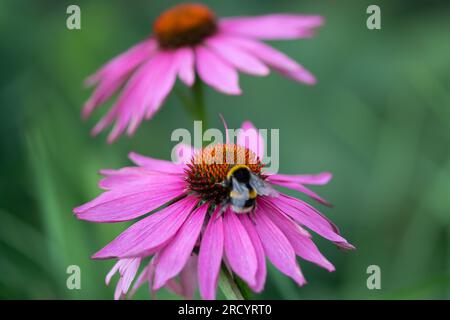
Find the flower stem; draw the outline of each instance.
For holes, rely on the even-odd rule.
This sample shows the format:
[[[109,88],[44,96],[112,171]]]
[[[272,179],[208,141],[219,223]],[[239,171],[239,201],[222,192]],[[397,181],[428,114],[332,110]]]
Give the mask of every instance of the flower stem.
[[[185,93],[179,89],[176,89],[175,91],[180,100],[187,110],[191,115],[194,120],[198,120],[202,121],[202,126],[204,130],[208,129],[207,117],[206,112],[206,107],[204,95],[204,88],[203,90],[204,85],[202,81],[198,78],[197,78],[191,89],[191,95]]]
[[[222,266],[219,277],[219,286],[226,298],[226,299],[231,300],[244,300],[244,297],[241,291],[230,273],[224,265],[222,265]]]
[[[196,108],[198,118],[202,121],[202,125],[205,130],[208,129],[207,117],[206,112],[206,107],[204,95],[204,86],[203,82],[199,79],[197,78],[192,88],[192,92],[194,104]]]

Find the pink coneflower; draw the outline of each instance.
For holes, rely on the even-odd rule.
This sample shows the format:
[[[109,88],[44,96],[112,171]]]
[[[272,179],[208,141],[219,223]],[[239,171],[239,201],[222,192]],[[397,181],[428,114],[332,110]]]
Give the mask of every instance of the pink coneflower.
[[[96,85],[96,89],[84,106],[83,117],[88,117],[94,109],[106,102],[114,93],[124,87],[114,105],[95,127],[92,132],[96,134],[115,122],[114,127],[107,140],[111,143],[126,130],[129,135],[133,134],[143,119],[151,119],[159,109],[173,87],[177,77],[188,86],[192,86],[197,74],[202,81],[217,90],[226,94],[237,95],[241,93],[238,81],[238,71],[258,76],[267,76],[272,69],[289,78],[307,84],[315,84],[315,78],[299,64],[282,53],[261,41],[266,40],[293,39],[311,37],[315,28],[323,23],[322,17],[316,16],[285,14],[277,14],[255,17],[239,17],[218,19],[206,6],[199,4],[182,4],[169,9],[158,17],[153,26],[153,35],[111,60],[87,80],[88,85]]]
[[[215,299],[219,270],[222,264],[247,283],[250,288],[256,292],[263,290],[266,276],[266,257],[277,268],[301,286],[306,283],[297,261],[296,256],[314,263],[332,272],[335,268],[319,251],[305,227],[345,249],[354,248],[339,233],[337,227],[315,209],[303,201],[274,190],[273,186],[281,186],[300,191],[321,202],[326,202],[305,185],[325,185],[331,178],[331,173],[322,173],[315,175],[295,175],[267,174],[261,161],[264,153],[261,137],[253,144],[248,138],[256,129],[247,121],[237,137],[237,144],[218,144],[196,151],[180,144],[178,153],[191,160],[177,164],[167,161],[154,159],[131,153],[129,158],[138,166],[128,167],[117,170],[101,170],[104,177],[98,185],[105,190],[99,197],[73,210],[79,219],[97,222],[117,222],[131,220],[153,212],[130,227],[109,244],[94,255],[95,259],[120,259],[107,278],[108,283],[112,274],[119,270],[120,278],[116,291],[116,299],[128,293],[140,264],[146,263],[134,286],[134,290],[147,281],[152,291],[165,287],[191,298],[197,281],[203,299]],[[243,195],[248,197],[239,205]],[[241,163],[235,159],[245,159]],[[231,179],[232,185],[225,183]]]

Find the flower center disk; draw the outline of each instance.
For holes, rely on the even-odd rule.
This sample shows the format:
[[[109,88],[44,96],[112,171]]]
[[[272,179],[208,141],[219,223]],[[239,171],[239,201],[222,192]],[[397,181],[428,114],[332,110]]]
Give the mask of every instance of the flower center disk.
[[[216,19],[214,13],[207,7],[201,4],[180,4],[162,13],[156,20],[153,27],[153,30],[159,44],[162,48],[169,49],[179,48],[185,46],[193,46],[199,44],[206,38],[214,34],[217,29]]]
[[[263,165],[258,157],[251,151],[245,147],[232,144],[218,144],[213,146],[207,147],[196,153],[192,158],[186,170],[187,180],[189,190],[194,192],[200,196],[203,200],[212,202],[219,204],[227,198],[230,190],[221,184],[226,180],[228,171],[235,165],[240,164],[245,165],[256,175],[262,179],[266,178],[261,172]]]

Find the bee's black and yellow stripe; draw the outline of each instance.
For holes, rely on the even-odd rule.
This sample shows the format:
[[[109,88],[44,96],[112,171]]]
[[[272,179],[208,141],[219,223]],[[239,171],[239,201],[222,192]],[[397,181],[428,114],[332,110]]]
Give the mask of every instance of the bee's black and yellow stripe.
[[[256,190],[250,185],[250,179],[247,181],[240,181],[239,183],[243,183],[248,190],[248,198],[242,206],[238,207],[234,206],[234,210],[238,212],[249,212],[254,208],[256,200],[257,194]],[[244,165],[236,165],[230,169],[227,175],[227,179],[231,180],[232,177],[240,170],[247,170],[250,174],[250,169]],[[239,199],[242,195],[237,192],[233,190],[229,194],[231,199]]]
[[[241,169],[244,169],[250,171],[249,167],[245,165],[239,164],[234,166],[229,170],[227,174],[227,178],[228,180],[231,179],[232,175],[237,171]]]

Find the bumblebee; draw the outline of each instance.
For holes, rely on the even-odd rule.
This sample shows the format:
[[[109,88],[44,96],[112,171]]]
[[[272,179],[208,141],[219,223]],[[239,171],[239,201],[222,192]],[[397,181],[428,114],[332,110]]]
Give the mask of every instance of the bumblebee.
[[[275,192],[266,182],[256,175],[245,165],[236,165],[231,167],[227,175],[227,179],[221,184],[229,189],[229,193],[226,202],[230,204],[235,213],[247,213],[253,211],[256,203],[256,199],[258,195],[270,195]]]

